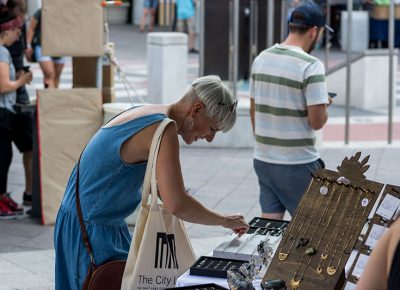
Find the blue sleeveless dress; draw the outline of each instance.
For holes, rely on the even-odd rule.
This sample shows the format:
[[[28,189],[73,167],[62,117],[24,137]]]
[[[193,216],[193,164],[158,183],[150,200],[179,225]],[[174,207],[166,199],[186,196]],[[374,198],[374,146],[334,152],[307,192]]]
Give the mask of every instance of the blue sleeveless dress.
[[[121,159],[120,152],[121,146],[127,139],[143,129],[167,117],[163,114],[152,114],[135,119],[122,124],[100,129],[89,142],[81,158],[80,167],[80,196],[81,206],[86,227],[92,247],[96,264],[101,264],[109,260],[126,259],[130,247],[131,237],[125,219],[134,211],[141,201],[141,188],[143,184],[147,162],[135,164],[127,164]],[[54,232],[54,241],[56,257],[55,270],[55,277],[56,289],[81,290],[90,262],[82,238],[75,202],[76,166],[75,166],[70,177],[57,217]]]

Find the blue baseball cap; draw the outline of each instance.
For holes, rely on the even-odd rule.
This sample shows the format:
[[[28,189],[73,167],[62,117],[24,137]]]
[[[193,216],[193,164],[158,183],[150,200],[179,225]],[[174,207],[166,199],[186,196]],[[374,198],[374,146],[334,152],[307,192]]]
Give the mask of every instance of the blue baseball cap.
[[[326,24],[326,19],[325,14],[323,10],[319,5],[312,1],[310,1],[301,5],[294,9],[289,19],[289,23],[301,25],[310,26],[324,27],[331,32],[335,32],[332,28]],[[302,14],[304,17],[304,19],[293,19],[293,14]]]

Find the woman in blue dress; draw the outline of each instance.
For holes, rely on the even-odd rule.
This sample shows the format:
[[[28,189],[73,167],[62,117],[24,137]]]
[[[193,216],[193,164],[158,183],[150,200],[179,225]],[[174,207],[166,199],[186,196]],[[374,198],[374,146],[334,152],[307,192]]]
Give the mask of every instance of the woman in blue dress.
[[[226,132],[232,128],[236,120],[236,101],[217,76],[205,76],[195,80],[185,95],[177,102],[171,105],[148,105],[134,108],[119,115],[99,130],[87,145],[80,162],[79,185],[81,205],[83,217],[92,247],[96,264],[102,264],[108,260],[127,259],[131,238],[125,219],[136,209],[141,199],[141,191],[151,142],[156,129],[164,117],[174,120],[166,128],[161,142],[156,171],[159,193],[166,209],[179,218],[188,222],[225,227],[242,234],[249,228],[242,215],[224,215],[208,209],[185,191],[180,165],[178,136],[179,134],[187,145],[201,138],[211,142],[218,131]],[[69,179],[56,221],[54,237],[56,256],[56,267],[55,271],[56,289],[81,289],[90,263],[82,238],[75,201],[76,165]]]

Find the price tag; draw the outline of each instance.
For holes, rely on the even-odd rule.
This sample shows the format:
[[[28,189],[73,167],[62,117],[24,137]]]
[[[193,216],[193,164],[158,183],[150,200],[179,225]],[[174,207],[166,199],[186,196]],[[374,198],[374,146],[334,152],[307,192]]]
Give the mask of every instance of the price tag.
[[[363,273],[366,266],[367,266],[368,258],[369,258],[367,255],[361,254],[358,258],[357,262],[355,268],[354,266],[353,275],[355,277],[360,278],[362,273]]]
[[[360,255],[358,259],[354,269],[352,275],[358,278],[360,278],[362,274],[363,273],[367,263],[369,256],[368,256],[364,254],[360,254]]]
[[[355,290],[356,288],[356,284],[349,282],[347,282],[345,287],[344,290]]]
[[[365,244],[373,249],[375,248],[377,242],[385,232],[387,229],[388,228],[375,224],[374,223]]]
[[[386,194],[386,195],[381,204],[380,204],[376,213],[384,218],[389,220],[392,219],[392,218],[400,204],[400,199],[392,195],[388,194]]]

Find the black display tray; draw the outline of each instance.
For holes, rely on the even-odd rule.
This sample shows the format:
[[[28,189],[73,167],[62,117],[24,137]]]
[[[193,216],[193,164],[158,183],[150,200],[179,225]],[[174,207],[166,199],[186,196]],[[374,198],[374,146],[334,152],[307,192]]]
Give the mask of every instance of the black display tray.
[[[205,256],[201,256],[190,268],[190,275],[205,276],[219,278],[227,278],[227,272],[232,266],[236,266],[240,267],[243,264],[249,261],[230,259],[221,258]]]
[[[247,233],[248,234],[252,234],[255,230],[259,229],[257,234],[262,235],[266,235],[269,231],[271,235],[275,235],[279,236],[287,227],[289,223],[289,221],[270,219],[259,217],[255,217],[249,222],[250,227]]]
[[[168,289],[173,289],[190,290],[228,290],[228,289],[221,286],[217,285],[213,283],[208,283],[210,284],[206,284],[187,286],[183,287],[167,288]]]

